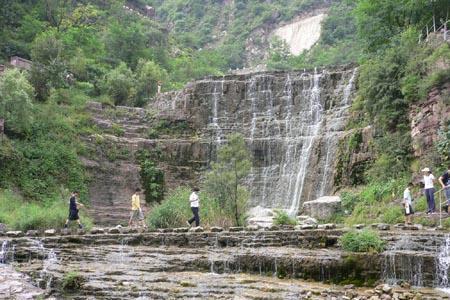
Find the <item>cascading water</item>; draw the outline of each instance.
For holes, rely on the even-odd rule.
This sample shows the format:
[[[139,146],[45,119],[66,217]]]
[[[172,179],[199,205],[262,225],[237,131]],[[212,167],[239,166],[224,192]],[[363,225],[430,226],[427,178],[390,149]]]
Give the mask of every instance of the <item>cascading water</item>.
[[[445,243],[440,247],[439,252],[437,256],[437,266],[436,270],[437,286],[449,292],[450,292],[448,273],[450,266],[450,236],[446,236]]]
[[[278,73],[263,73],[239,77],[232,80],[228,77],[216,78],[212,81],[204,81],[195,93],[203,96],[209,94],[210,108],[210,116],[208,125],[213,143],[216,147],[222,143],[227,133],[237,131],[243,134],[253,154],[253,168],[248,180],[251,191],[251,206],[261,206],[265,211],[269,208],[279,208],[287,210],[290,214],[295,215],[301,207],[301,203],[331,193],[333,184],[333,171],[336,160],[337,146],[346,122],[357,71],[353,69],[342,72],[337,78],[326,71]],[[245,86],[245,93],[240,92]]]
[[[0,263],[2,263],[3,264],[8,262],[12,255],[13,256],[14,251],[11,251],[11,249],[8,241],[6,240],[2,242],[2,244],[0,252]]]

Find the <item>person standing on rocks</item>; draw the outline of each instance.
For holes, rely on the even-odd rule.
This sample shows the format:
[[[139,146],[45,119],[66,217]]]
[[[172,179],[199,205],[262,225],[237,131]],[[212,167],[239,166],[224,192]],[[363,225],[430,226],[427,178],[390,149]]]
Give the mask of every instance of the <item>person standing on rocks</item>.
[[[189,199],[190,204],[193,215],[193,217],[187,221],[187,225],[190,226],[191,226],[192,222],[196,221],[195,222],[196,227],[198,227],[200,224],[199,211],[199,197],[197,193],[198,191],[199,193],[199,188],[195,187],[194,187],[190,196]]]
[[[81,203],[77,201],[77,197],[79,197],[79,192],[77,191],[73,191],[70,198],[69,203],[69,216],[64,225],[64,228],[67,228],[68,226],[69,221],[77,221],[79,228],[82,230],[83,226],[80,221],[78,213],[79,213],[79,211],[78,207],[83,207],[85,206]]]
[[[130,219],[128,225],[129,226],[131,227],[134,223],[135,221],[139,223],[143,227],[145,227],[144,217],[140,204],[140,198],[139,194],[142,190],[140,188],[136,188],[135,192],[132,196],[132,207]]]
[[[427,200],[428,210],[427,209],[427,214],[433,213],[435,212],[435,208],[434,191],[435,193],[434,186],[434,182],[435,178],[433,174],[431,172],[429,168],[425,168],[421,171],[424,173],[423,179],[424,183],[424,193]]]
[[[414,187],[412,182],[409,182],[408,185],[404,191],[403,196],[403,201],[405,212],[405,224],[409,224],[413,223],[411,221],[412,216],[414,213],[412,206],[412,198],[410,188]]]
[[[440,176],[438,180],[442,187],[444,191],[446,199],[446,204],[444,207],[445,210],[448,214],[448,208],[450,204],[450,164],[447,169],[442,176]]]

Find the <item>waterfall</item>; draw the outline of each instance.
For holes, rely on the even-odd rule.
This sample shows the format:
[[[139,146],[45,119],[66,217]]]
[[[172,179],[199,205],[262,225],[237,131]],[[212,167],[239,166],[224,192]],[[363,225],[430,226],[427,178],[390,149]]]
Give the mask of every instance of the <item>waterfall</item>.
[[[326,71],[274,73],[264,73],[238,77],[227,76],[204,81],[196,88],[191,100],[203,94],[210,99],[210,117],[207,125],[214,147],[220,146],[228,132],[236,131],[243,134],[253,155],[253,164],[251,173],[247,181],[250,187],[251,196],[250,205],[254,207],[260,206],[260,211],[276,208],[284,209],[292,215],[297,214],[303,201],[311,200],[330,193],[333,182],[332,174],[336,161],[337,145],[346,123],[357,71],[353,69],[332,75]]]
[[[9,244],[10,243],[6,240],[2,242],[2,244],[0,252],[0,263],[2,264],[7,263],[8,259],[11,255]]]
[[[423,246],[413,241],[409,235],[404,235],[384,253],[383,270],[382,275],[383,281],[391,285],[395,285],[402,281],[408,281],[411,285],[419,287],[423,286],[423,274],[422,270],[424,266],[423,258],[418,251],[426,252]]]
[[[436,271],[437,285],[442,288],[446,289],[450,288],[449,284],[448,273],[450,266],[450,237],[448,234],[445,239],[445,243],[440,247],[437,257],[437,264]]]
[[[310,111],[308,112],[308,116],[311,121],[309,128],[305,135],[306,140],[302,141],[307,145],[303,145],[299,159],[299,166],[295,183],[295,189],[293,195],[290,197],[291,203],[289,210],[289,215],[294,215],[298,212],[300,200],[304,186],[304,182],[309,164],[308,163],[313,143],[317,135],[318,135],[322,119],[322,114],[323,110],[320,101],[320,90],[319,83],[321,75],[315,72],[313,79],[313,84],[309,94],[310,104]]]

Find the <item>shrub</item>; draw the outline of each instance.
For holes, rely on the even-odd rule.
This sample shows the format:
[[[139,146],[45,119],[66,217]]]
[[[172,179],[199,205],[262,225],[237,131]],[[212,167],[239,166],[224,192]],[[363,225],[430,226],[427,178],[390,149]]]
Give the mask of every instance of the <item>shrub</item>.
[[[358,252],[380,252],[384,250],[384,242],[375,231],[365,229],[361,231],[351,231],[344,234],[339,240],[340,245],[345,251]]]
[[[287,212],[283,210],[275,210],[275,215],[273,221],[274,224],[277,225],[295,225],[297,224],[297,220],[296,219],[289,216]]]
[[[64,291],[75,291],[81,289],[84,282],[85,282],[85,278],[81,276],[78,272],[72,271],[68,271],[70,272],[65,273],[62,279],[61,285],[61,289]]]
[[[189,201],[190,189],[186,187],[181,187],[174,190],[159,204],[152,207],[150,213],[147,218],[147,223],[150,228],[160,228],[181,227],[185,226],[187,220],[192,217]],[[214,199],[205,193],[199,192],[200,206],[199,212],[201,225],[205,227],[216,226],[220,226],[227,227],[232,225],[234,217],[232,214],[227,214],[220,206],[217,200]]]
[[[141,162],[140,166],[141,168],[140,173],[140,177],[141,183],[144,189],[146,203],[159,202],[163,199],[164,195],[164,174],[162,170],[157,167],[155,163],[152,160],[146,159]]]
[[[401,205],[398,205],[394,206],[390,206],[385,209],[383,214],[381,215],[380,220],[384,223],[393,224],[400,223],[402,222],[404,217],[403,210],[400,206]]]
[[[5,223],[10,230],[20,230],[25,231],[29,230],[55,228],[61,228],[68,216],[68,206],[67,202],[56,199],[47,199],[41,202],[32,201],[28,202],[23,200],[18,196],[7,190],[0,191],[0,223]],[[92,221],[81,209],[80,216],[81,220],[87,229],[92,227]]]

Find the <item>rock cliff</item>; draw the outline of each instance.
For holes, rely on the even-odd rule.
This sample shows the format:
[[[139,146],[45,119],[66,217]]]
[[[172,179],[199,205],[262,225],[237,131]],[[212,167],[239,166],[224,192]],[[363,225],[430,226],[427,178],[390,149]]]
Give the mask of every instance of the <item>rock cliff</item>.
[[[118,107],[107,108],[92,102],[87,109],[91,112],[93,120],[102,131],[102,135],[93,135],[86,138],[90,149],[96,154],[84,162],[91,172],[90,196],[97,219],[102,223],[127,218],[129,198],[135,186],[139,186],[139,167],[136,158],[143,149],[152,153],[165,173],[168,188],[200,181],[202,173],[214,159],[217,147],[225,142],[227,134],[236,131],[243,135],[252,154],[253,168],[247,182],[251,192],[251,206],[260,206],[270,208],[284,208],[294,214],[298,212],[302,202],[330,194],[333,190],[339,140],[345,135],[345,127],[354,90],[357,69],[350,67],[330,70],[287,72],[267,72],[243,75],[231,75],[207,78],[188,84],[182,91],[159,94],[147,109]]]

